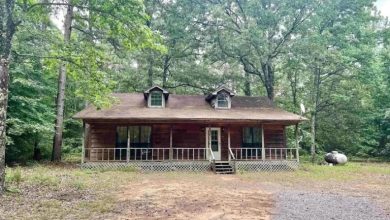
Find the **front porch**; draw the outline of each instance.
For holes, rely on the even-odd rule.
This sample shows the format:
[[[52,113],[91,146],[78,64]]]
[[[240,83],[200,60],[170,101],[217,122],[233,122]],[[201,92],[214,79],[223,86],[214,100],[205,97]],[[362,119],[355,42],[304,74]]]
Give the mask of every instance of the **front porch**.
[[[218,170],[218,167],[227,169],[230,165],[232,171],[241,170],[255,171],[266,170],[292,170],[297,168],[299,163],[299,154],[296,147],[287,147],[285,129],[286,125],[249,123],[242,124],[198,123],[177,123],[173,124],[161,123],[110,123],[89,122],[85,124],[85,131],[82,158],[82,167],[86,168],[109,167],[133,167],[137,169],[160,171],[178,170],[197,171]]]

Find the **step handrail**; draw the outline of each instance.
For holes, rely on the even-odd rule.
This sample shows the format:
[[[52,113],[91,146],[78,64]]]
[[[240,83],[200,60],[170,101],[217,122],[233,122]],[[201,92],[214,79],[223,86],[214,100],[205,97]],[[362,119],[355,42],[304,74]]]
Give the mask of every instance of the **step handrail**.
[[[208,148],[210,152],[211,157],[211,161],[215,161],[215,157],[213,152],[211,148]]]
[[[232,150],[231,149],[229,145],[228,147],[229,153],[231,157],[231,159],[235,160],[236,159],[234,155]]]
[[[213,172],[215,173],[216,172],[215,167],[215,157],[213,152],[211,148],[209,146],[208,150],[209,149],[211,157],[210,160],[211,164],[212,168],[211,166]]]

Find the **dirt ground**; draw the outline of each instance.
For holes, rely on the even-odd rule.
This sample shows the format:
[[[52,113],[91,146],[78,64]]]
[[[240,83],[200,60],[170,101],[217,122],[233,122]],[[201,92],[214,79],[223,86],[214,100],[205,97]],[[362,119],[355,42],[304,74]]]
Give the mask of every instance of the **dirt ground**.
[[[152,177],[144,178],[124,188],[122,192],[118,194],[120,206],[117,208],[120,210],[126,210],[124,217],[139,219],[239,219],[270,219],[270,215],[274,202],[270,194],[254,187],[253,184],[241,180],[235,176],[217,176],[213,174],[208,174],[185,176],[183,179],[178,173],[177,176],[158,175]]]
[[[160,173],[145,173],[126,170],[97,171],[81,170],[76,167],[66,167],[55,165],[41,165],[32,167],[14,168],[8,168],[6,177],[8,190],[0,199],[0,219],[200,219],[308,219],[304,217],[295,218],[303,212],[308,216],[318,217],[324,214],[322,219],[329,219],[334,217],[324,213],[330,207],[339,210],[356,208],[357,212],[376,217],[371,219],[390,219],[390,164],[380,165],[356,164],[343,167],[303,166],[296,172],[275,172],[255,173],[239,172],[234,175],[216,175],[212,173],[182,173],[178,172]],[[339,203],[333,202],[341,197],[346,198]],[[312,210],[308,212],[307,203],[311,204]],[[350,215],[342,219],[357,219]],[[301,211],[296,209],[291,207],[301,207]],[[295,205],[301,202],[300,206]]]

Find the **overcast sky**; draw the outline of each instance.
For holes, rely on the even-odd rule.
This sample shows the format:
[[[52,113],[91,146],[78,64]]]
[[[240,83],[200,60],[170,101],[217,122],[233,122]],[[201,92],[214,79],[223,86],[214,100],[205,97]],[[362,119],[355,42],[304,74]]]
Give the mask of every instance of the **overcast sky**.
[[[390,18],[390,0],[377,0],[377,2],[375,2],[376,7],[378,8],[381,13],[381,15],[386,16]],[[55,25],[61,29],[62,30],[63,28],[64,12],[60,10],[58,10],[56,15],[52,15],[52,19]]]
[[[377,8],[380,10],[382,15],[385,16],[390,17],[390,0],[378,0],[376,3]]]

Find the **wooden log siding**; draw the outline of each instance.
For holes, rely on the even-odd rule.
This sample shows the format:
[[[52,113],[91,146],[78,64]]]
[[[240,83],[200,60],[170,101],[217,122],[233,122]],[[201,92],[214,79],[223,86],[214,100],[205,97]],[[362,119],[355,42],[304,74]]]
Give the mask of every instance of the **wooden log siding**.
[[[284,157],[286,152],[281,152],[273,148],[284,148],[286,143],[285,138],[285,126],[281,125],[264,125],[264,132],[265,152],[265,158],[268,159],[275,159]]]
[[[87,140],[87,144],[88,148],[115,148],[116,134],[116,125],[108,124],[90,124],[89,130],[89,134]],[[101,160],[102,158],[105,160],[109,160],[107,159],[114,160],[113,155],[109,156],[106,152],[103,156],[101,151],[92,152],[88,151],[90,161],[91,160]]]
[[[170,136],[170,133],[171,125],[167,124],[159,124],[155,125],[151,125],[152,128],[151,133],[152,131],[151,138],[151,146],[154,148],[163,148],[168,150],[161,150],[158,152],[153,152],[153,156],[152,160],[163,159],[161,158],[169,159]]]
[[[191,155],[192,151],[188,152],[188,151],[175,150],[175,148],[205,148],[206,143],[205,142],[205,125],[195,124],[180,124],[176,125],[173,125],[173,149],[174,147],[173,156],[174,159],[178,158],[182,158],[185,160],[189,159],[193,159]],[[199,153],[197,152],[194,153],[196,158],[205,158],[205,151],[200,151]]]
[[[171,124],[166,123],[162,124],[157,124],[149,125],[152,127],[151,142],[153,148],[164,148],[169,149],[170,143],[170,130],[172,126],[173,159],[184,159],[182,160],[192,159],[192,152],[174,150],[177,148],[205,148],[205,127],[221,127],[221,160],[228,160],[229,155],[228,148],[228,130],[230,127],[231,145],[232,148],[239,148],[242,144],[242,133],[244,127],[261,127],[261,125],[239,124],[234,125],[218,124]],[[86,142],[86,148],[115,148],[116,138],[116,129],[117,125],[109,123],[96,123],[90,122]],[[270,153],[267,149],[272,148],[281,148],[285,147],[285,125],[264,124],[264,136],[266,159],[275,159],[274,152],[271,153],[273,158],[271,158]],[[94,152],[86,151],[86,159],[95,160],[114,160],[114,155],[107,156],[107,152],[102,155],[102,151]],[[165,151],[160,151],[158,156],[155,151],[152,158],[150,154],[147,158],[155,160],[164,158],[169,159],[169,150]],[[205,150],[199,153],[195,152],[195,157],[200,158],[205,158]],[[120,126],[131,126],[131,124],[121,124]],[[284,156],[277,152],[277,156]]]

